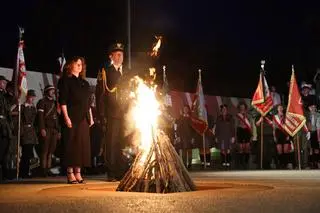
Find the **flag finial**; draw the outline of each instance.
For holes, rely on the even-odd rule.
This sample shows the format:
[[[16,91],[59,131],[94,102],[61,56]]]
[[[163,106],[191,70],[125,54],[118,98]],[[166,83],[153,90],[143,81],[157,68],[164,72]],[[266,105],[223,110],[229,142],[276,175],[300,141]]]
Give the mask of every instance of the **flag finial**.
[[[265,61],[266,62],[265,60],[261,60],[261,68],[264,72]]]
[[[202,80],[201,77],[201,71],[203,70],[199,69],[198,68],[199,76],[199,80],[201,81]]]
[[[292,72],[294,72],[294,65],[292,65]]]
[[[19,26],[18,25],[19,29],[19,39],[21,42],[22,38],[22,37],[24,33],[24,28],[23,28]]]
[[[163,79],[165,82],[166,76],[166,66],[164,64],[162,68],[163,68]]]

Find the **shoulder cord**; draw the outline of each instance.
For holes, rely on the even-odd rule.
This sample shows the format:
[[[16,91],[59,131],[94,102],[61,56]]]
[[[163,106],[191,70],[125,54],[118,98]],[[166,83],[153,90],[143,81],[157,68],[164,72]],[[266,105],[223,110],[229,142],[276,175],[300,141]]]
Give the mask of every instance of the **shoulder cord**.
[[[102,80],[105,88],[108,92],[112,93],[116,92],[117,88],[118,87],[115,87],[112,89],[109,88],[107,84],[107,82],[106,71],[103,67],[101,72],[102,76]]]

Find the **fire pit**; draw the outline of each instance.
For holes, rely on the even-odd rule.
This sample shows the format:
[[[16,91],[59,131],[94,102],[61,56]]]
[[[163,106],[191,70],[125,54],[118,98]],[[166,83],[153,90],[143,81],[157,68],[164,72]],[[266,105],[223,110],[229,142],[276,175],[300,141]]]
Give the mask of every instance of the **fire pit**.
[[[167,135],[159,129],[157,123],[160,112],[159,107],[161,106],[157,100],[155,86],[149,85],[143,80],[137,76],[132,79],[135,85],[134,89],[130,96],[132,99],[132,109],[130,109],[129,118],[130,122],[134,121],[134,126],[138,136],[137,138],[138,150],[139,150],[134,161],[117,188],[117,191],[146,192],[163,193],[194,191],[195,189],[195,185],[189,175],[187,170],[171,143]]]

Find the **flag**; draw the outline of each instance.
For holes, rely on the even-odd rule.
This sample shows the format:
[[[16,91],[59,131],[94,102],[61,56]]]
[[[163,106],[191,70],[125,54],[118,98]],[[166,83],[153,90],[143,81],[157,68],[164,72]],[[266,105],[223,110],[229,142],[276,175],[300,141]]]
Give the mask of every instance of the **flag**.
[[[294,69],[292,67],[292,73],[290,83],[289,95],[288,100],[288,104],[285,118],[284,127],[287,133],[291,136],[293,136],[305,125],[306,119],[304,115],[303,109],[303,105],[301,97],[294,73]]]
[[[26,71],[25,60],[23,51],[24,45],[24,41],[22,40],[19,41],[17,57],[16,68],[14,73],[12,79],[14,83],[15,96],[19,101],[20,103],[24,101],[27,94],[28,89],[26,75]]]
[[[164,105],[168,106],[172,106],[172,102],[171,97],[169,94],[169,84],[167,79],[165,65],[163,68],[163,81],[162,92],[164,100]]]
[[[66,62],[66,60],[64,56],[64,55],[63,51],[61,55],[58,59],[58,61],[60,66],[59,71],[60,75],[62,75],[64,66],[65,66]]]
[[[251,104],[262,116],[265,116],[273,107],[273,102],[271,94],[263,71],[260,74],[258,85],[253,96]]]
[[[198,80],[197,89],[194,100],[192,106],[192,114],[191,116],[192,126],[196,131],[198,133],[201,135],[203,135],[206,131],[208,127],[207,115],[207,111],[205,105],[205,101],[204,96],[201,79],[201,70],[199,70],[199,76]]]

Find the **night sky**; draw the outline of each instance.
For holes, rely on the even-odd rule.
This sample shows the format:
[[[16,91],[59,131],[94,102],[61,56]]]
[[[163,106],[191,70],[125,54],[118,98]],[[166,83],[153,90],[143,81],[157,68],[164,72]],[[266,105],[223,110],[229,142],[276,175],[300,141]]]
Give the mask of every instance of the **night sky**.
[[[149,51],[154,40],[154,35],[164,35],[164,40],[160,58],[155,62],[159,69],[163,65],[167,66],[169,84],[172,89],[191,92],[195,91],[198,68],[203,69],[203,83],[205,93],[215,95],[251,97],[257,83],[261,58],[266,60],[267,79],[270,85],[274,85],[281,91],[286,89],[285,85],[291,75],[291,64],[295,65],[298,81],[306,79],[310,81],[320,64],[320,22],[320,1],[290,1],[286,0],[276,1],[258,1],[248,4],[238,0],[228,1],[154,0],[132,0],[132,49],[133,59],[137,58],[140,53]],[[25,53],[27,70],[55,73],[57,69],[57,58],[63,49],[66,56],[81,55],[87,59],[89,77],[96,77],[97,71],[106,58],[107,47],[117,40],[127,45],[127,13],[126,0],[105,1],[93,0],[83,2],[71,0],[65,1],[18,0],[2,3],[0,18],[1,26],[0,41],[0,67],[13,67],[16,59],[18,36],[18,25],[25,27]]]

